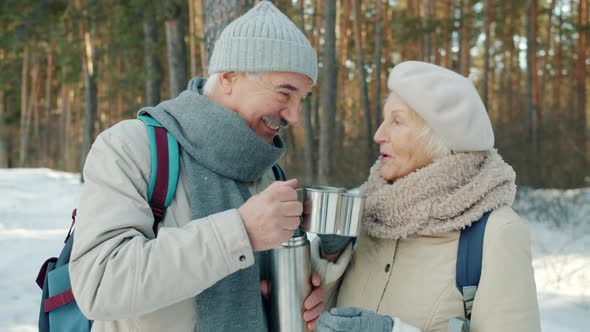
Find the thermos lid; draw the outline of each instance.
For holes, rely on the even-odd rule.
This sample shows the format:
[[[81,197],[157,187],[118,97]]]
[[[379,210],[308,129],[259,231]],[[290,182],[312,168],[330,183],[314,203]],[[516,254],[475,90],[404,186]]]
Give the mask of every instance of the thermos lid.
[[[292,237],[286,242],[281,244],[281,246],[286,247],[296,247],[304,245],[308,242],[306,233],[298,229]],[[297,235],[298,231],[301,234]]]

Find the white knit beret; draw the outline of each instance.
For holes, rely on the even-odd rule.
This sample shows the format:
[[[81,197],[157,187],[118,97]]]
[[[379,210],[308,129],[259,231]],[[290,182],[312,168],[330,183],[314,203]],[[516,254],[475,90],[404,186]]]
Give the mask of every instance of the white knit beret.
[[[459,152],[474,151],[484,151],[494,148],[494,136],[490,120],[485,107],[476,89],[470,80],[452,71],[433,64],[416,61],[406,61],[395,66],[389,74],[388,83],[388,88],[399,96],[415,111],[423,118],[437,136],[453,151]]]
[[[318,71],[317,54],[306,37],[289,18],[271,3],[267,1],[262,1],[240,17],[231,22],[222,32],[214,47],[209,64],[209,74],[225,71],[252,72],[275,72],[280,71],[300,73],[309,77],[315,85],[317,79]]]

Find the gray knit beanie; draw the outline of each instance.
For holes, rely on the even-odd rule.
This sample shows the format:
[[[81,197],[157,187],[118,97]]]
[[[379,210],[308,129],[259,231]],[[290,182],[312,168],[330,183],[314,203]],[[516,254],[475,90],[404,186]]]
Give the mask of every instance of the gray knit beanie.
[[[275,72],[280,71],[300,73],[309,77],[315,85],[317,78],[317,54],[306,37],[296,26],[293,22],[271,3],[267,1],[261,1],[256,6],[240,17],[230,23],[222,32],[215,45],[209,64],[209,75],[214,73],[227,71],[250,72]]]

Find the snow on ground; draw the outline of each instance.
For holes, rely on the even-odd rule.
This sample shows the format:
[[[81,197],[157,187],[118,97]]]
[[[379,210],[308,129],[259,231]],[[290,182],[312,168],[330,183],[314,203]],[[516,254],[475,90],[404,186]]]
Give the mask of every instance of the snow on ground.
[[[46,258],[58,255],[71,221],[71,210],[77,206],[80,189],[79,175],[44,169],[0,169],[0,331],[13,332],[37,331],[36,325],[39,309],[40,291],[34,281],[39,268]],[[530,222],[533,256],[543,332],[562,332],[587,331],[590,324],[590,188],[582,190],[530,190],[525,188],[519,191],[514,209]]]
[[[0,169],[0,288],[2,296],[0,298],[0,331],[14,332],[37,331],[36,324],[40,306],[40,290],[35,282],[38,270],[46,259],[59,254],[68,228],[72,209],[77,205],[80,189],[79,175],[54,171],[46,169]]]
[[[541,314],[543,331],[553,332],[588,331],[590,324],[590,188],[582,190],[532,190],[524,189],[519,191],[514,207],[519,214],[529,220],[532,243],[533,264]]]

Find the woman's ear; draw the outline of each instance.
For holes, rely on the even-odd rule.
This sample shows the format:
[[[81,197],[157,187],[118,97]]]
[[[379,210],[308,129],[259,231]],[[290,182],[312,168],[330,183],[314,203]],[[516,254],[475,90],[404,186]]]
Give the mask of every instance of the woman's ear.
[[[224,94],[229,95],[232,93],[235,83],[237,79],[237,76],[235,72],[222,72],[218,75],[219,85],[221,89],[221,90]]]

